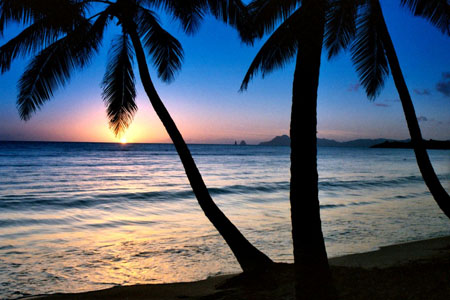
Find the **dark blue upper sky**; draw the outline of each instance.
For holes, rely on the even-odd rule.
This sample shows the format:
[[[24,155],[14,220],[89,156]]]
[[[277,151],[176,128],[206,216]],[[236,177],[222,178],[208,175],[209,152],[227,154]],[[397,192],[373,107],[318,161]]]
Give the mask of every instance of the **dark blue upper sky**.
[[[152,68],[152,74],[156,87],[185,138],[189,142],[229,143],[243,139],[250,143],[271,139],[275,135],[287,134],[289,130],[293,63],[261,79],[260,75],[251,82],[247,91],[242,93],[238,92],[242,78],[262,42],[256,43],[254,47],[242,45],[235,30],[207,16],[199,31],[193,36],[186,36],[175,22],[163,22],[164,27],[178,38],[183,45],[185,56],[183,67],[173,83],[165,84],[158,80]],[[108,128],[105,109],[101,96],[100,84],[105,70],[107,52],[115,30],[111,29],[101,51],[89,68],[77,73],[66,87],[55,92],[55,97],[50,101],[27,122],[20,121],[16,108],[17,82],[28,60],[19,60],[14,63],[11,70],[0,77],[0,140],[109,141],[117,140]],[[399,1],[381,1],[385,16],[419,119],[424,138],[450,139],[450,39],[422,19],[412,16],[408,10],[399,6]],[[318,137],[340,140],[382,137],[396,139],[405,139],[409,137],[400,103],[391,76],[387,81],[382,92],[374,102],[369,101],[360,85],[348,54],[344,53],[328,62],[324,53],[322,62],[318,101]],[[169,142],[169,138],[152,109],[138,79],[138,112],[133,123],[124,136],[130,142]],[[0,40],[1,45],[18,32],[16,27],[9,27],[5,37]]]

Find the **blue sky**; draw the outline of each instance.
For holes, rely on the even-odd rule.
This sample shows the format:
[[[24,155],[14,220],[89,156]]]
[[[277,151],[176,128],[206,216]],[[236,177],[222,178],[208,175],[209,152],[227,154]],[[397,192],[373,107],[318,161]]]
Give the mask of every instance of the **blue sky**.
[[[235,30],[207,16],[195,36],[186,36],[176,22],[163,22],[164,27],[182,42],[185,53],[183,68],[171,84],[161,83],[152,69],[153,79],[161,97],[187,141],[193,143],[229,143],[239,140],[255,143],[272,138],[276,135],[287,134],[289,130],[293,67],[292,63],[262,79],[259,75],[251,82],[247,91],[242,93],[238,92],[242,78],[262,43],[258,41],[253,48],[241,43]],[[17,82],[28,60],[17,60],[10,71],[0,76],[0,140],[29,140],[113,142],[118,140],[108,128],[105,109],[101,96],[100,85],[105,68],[110,39],[105,39],[102,49],[89,68],[75,74],[69,84],[55,93],[55,97],[50,101],[27,122],[21,121],[16,109]],[[381,1],[385,16],[420,122],[423,135],[427,139],[450,139],[450,80],[446,74],[450,73],[450,39],[422,19],[411,16],[409,11],[399,6],[399,1]],[[369,101],[358,84],[358,79],[347,52],[330,61],[323,55],[318,98],[318,136],[342,141],[360,138],[380,138],[405,139],[409,137],[400,102],[391,77],[386,82],[384,89],[374,102]],[[153,110],[137,78],[139,110],[125,137],[129,142],[171,142]],[[16,27],[9,27],[5,36],[0,41],[1,45],[18,32]],[[115,31],[110,29],[108,36],[113,37]]]

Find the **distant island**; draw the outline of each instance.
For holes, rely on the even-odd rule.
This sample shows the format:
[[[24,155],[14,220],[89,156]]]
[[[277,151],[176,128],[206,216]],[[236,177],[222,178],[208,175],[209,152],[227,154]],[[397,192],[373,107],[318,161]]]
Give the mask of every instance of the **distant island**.
[[[385,141],[385,142],[371,146],[371,148],[394,148],[413,149],[411,141]],[[430,140],[426,140],[424,141],[426,149],[450,150],[450,140],[446,141]]]
[[[237,145],[241,146],[245,146],[248,144],[244,141],[246,140],[242,140],[238,145],[237,141],[234,142],[234,145],[237,146]]]
[[[317,138],[317,146],[320,147],[361,147],[368,148],[374,145],[382,143],[388,140],[386,139],[360,139],[344,142],[340,142],[333,140],[329,139],[325,139]],[[259,143],[258,145],[263,146],[290,146],[290,137],[287,135],[283,135],[281,136],[277,136],[269,141]]]
[[[380,138],[381,139],[358,139],[345,142],[340,142],[333,140],[329,139],[325,139],[317,138],[317,147],[346,147],[369,148],[412,148],[410,140],[406,140],[396,141]],[[269,141],[259,143],[258,146],[290,146],[290,139],[288,135],[276,136],[276,137]],[[432,140],[428,141],[425,141],[427,149],[450,149],[450,141],[441,141]]]
[[[290,137],[286,135],[281,135],[283,136],[277,136],[271,140],[266,142],[262,142],[257,145],[264,146],[290,146]]]

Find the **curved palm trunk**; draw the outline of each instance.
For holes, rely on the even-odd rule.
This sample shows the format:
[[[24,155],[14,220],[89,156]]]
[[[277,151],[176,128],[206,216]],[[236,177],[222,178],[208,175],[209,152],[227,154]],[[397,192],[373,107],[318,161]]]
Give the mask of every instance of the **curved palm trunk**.
[[[149,73],[143,48],[140,40],[135,29],[131,29],[129,33],[135,50],[141,79],[145,90],[153,107],[163,124],[174,144],[185,170],[187,176],[199,204],[207,217],[223,237],[231,249],[238,261],[244,271],[249,271],[260,268],[263,268],[273,263],[268,257],[253,246],[240,232],[214,203],[188,148],[181,134],[178,130],[173,120],[161,100],[153,84]]]
[[[374,1],[374,6],[379,16],[379,28],[382,40],[385,47],[386,54],[393,77],[396,88],[397,88],[405,116],[417,162],[423,178],[431,194],[443,212],[450,218],[450,197],[441,184],[432,166],[424,144],[420,129],[411,98],[398,61],[394,46],[386,25],[379,1]]]
[[[302,2],[308,14],[309,26],[306,39],[302,39],[302,43],[298,49],[294,76],[290,132],[291,142],[291,175],[290,196],[292,227],[296,280],[296,299],[331,299],[335,298],[331,282],[331,278],[321,225],[319,200],[318,195],[317,150],[317,94],[325,20],[324,5],[323,1],[311,0]]]

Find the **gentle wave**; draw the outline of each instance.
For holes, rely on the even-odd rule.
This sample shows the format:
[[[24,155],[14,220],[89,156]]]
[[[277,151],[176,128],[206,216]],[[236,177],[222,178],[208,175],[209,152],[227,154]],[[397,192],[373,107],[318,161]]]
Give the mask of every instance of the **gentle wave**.
[[[348,189],[352,190],[372,188],[387,187],[391,187],[401,185],[408,185],[419,182],[423,182],[423,178],[420,176],[404,176],[406,177],[401,177],[386,179],[359,180],[335,181],[331,181],[319,182],[319,189],[327,190],[339,189]]]
[[[84,227],[103,228],[110,228],[123,226],[140,225],[148,225],[156,222],[145,220],[120,220],[103,222],[93,223],[83,223],[81,218],[69,217],[71,218],[48,218],[44,219],[40,218],[32,218],[10,219],[0,219],[0,227],[23,227],[35,225],[65,225],[79,223]]]
[[[352,202],[345,204],[328,204],[320,205],[321,210],[322,209],[339,208],[353,206],[371,205],[372,204],[379,203],[375,201],[362,201],[360,202]]]
[[[166,202],[179,201],[195,198],[192,189],[187,189],[172,191],[158,191],[126,193],[99,193],[99,190],[94,190],[91,195],[81,197],[75,194],[79,191],[75,189],[58,192],[45,190],[45,185],[41,186],[34,186],[38,189],[32,194],[20,195],[22,194],[3,195],[0,199],[0,208],[9,209],[38,207],[43,208],[47,207],[56,208],[90,207],[105,204],[126,201]],[[338,190],[366,190],[372,188],[397,187],[400,185],[407,185],[423,181],[422,176],[407,176],[389,179],[333,181],[319,182],[319,190],[324,192]],[[254,185],[231,185],[223,187],[217,187],[209,188],[211,196],[242,194],[253,194],[256,196],[260,194],[269,194],[279,192],[285,192],[289,191],[290,184],[287,180],[278,182],[264,182]],[[391,200],[407,198],[416,195],[400,195],[386,198],[385,200]],[[326,205],[322,208],[330,208],[330,205]],[[51,196],[58,193],[57,197]],[[342,207],[346,205],[338,204]]]

